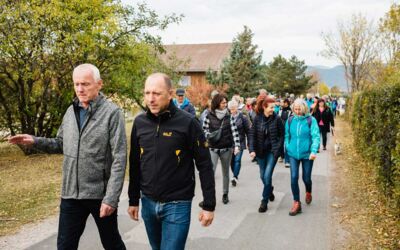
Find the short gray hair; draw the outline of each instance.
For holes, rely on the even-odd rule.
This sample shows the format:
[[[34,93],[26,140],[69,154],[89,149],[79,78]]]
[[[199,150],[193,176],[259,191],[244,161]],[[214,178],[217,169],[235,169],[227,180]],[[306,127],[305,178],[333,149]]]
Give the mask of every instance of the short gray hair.
[[[86,64],[81,64],[74,68],[73,73],[73,77],[79,71],[87,70],[91,70],[93,77],[96,83],[97,82],[101,80],[100,72],[98,68],[94,65],[93,64],[85,63]]]
[[[234,107],[238,108],[236,107],[238,107],[238,102],[236,100],[232,100],[228,102],[228,109],[230,109]]]
[[[298,98],[293,102],[292,106],[292,110],[294,111],[294,107],[296,106],[300,106],[301,112],[304,116],[305,115],[310,113],[310,111],[307,104],[304,100],[305,99]]]

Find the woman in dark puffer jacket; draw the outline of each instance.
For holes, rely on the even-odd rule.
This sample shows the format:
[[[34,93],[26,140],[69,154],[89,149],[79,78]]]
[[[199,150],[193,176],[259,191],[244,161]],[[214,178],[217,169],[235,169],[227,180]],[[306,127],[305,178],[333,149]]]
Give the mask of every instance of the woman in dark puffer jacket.
[[[265,99],[259,101],[256,109],[257,114],[249,132],[249,151],[252,158],[256,157],[260,170],[260,177],[264,185],[261,204],[259,208],[260,213],[266,212],[268,208],[268,200],[273,200],[274,198],[273,194],[272,177],[273,171],[279,157],[283,155],[284,133],[284,125],[281,118],[274,113],[275,100],[271,98],[267,97]]]
[[[326,150],[327,140],[327,135],[330,131],[330,126],[334,127],[334,118],[332,113],[330,109],[326,104],[325,100],[322,98],[318,100],[317,104],[314,108],[313,115],[317,121],[322,139],[323,146],[323,150]]]

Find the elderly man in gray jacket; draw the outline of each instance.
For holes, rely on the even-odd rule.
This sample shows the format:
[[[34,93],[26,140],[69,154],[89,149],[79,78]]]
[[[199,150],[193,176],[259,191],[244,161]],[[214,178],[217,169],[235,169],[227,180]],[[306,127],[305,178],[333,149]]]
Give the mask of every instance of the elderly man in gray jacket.
[[[39,150],[49,153],[58,153],[64,155],[63,168],[63,179],[61,197],[59,225],[57,244],[58,249],[77,249],[80,237],[84,230],[87,219],[90,213],[95,219],[104,249],[126,249],[118,230],[117,217],[117,208],[124,181],[127,153],[127,145],[123,115],[120,109],[114,104],[106,99],[100,91],[102,84],[99,71],[93,64],[82,64],[75,68],[73,74],[74,89],[77,97],[65,113],[62,123],[55,138],[36,137],[25,134],[17,135],[9,138],[9,142],[15,144],[30,145]]]

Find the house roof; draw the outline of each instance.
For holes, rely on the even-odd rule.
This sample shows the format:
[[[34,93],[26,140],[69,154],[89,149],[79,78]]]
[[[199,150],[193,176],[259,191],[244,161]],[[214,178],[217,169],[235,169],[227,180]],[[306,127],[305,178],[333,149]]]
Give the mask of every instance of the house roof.
[[[177,59],[182,61],[187,62],[179,66],[177,70],[185,72],[206,72],[210,68],[215,71],[219,71],[222,65],[223,60],[229,56],[230,51],[232,43],[209,43],[207,44],[187,44],[165,45],[164,46],[166,53],[161,55],[161,59],[168,64],[168,58],[176,56]]]

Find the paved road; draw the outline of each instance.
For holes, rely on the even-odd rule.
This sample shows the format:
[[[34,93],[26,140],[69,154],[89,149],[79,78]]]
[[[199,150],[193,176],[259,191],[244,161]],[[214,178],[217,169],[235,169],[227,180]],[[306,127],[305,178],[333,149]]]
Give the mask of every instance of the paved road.
[[[277,164],[273,177],[276,199],[269,204],[269,210],[264,214],[258,213],[258,207],[260,202],[262,186],[259,176],[258,166],[250,161],[247,151],[244,153],[242,169],[239,182],[237,187],[230,187],[230,203],[226,205],[221,203],[222,181],[220,166],[218,166],[216,175],[217,203],[214,223],[208,228],[201,227],[197,220],[197,216],[200,209],[197,205],[201,198],[201,190],[197,180],[196,195],[193,202],[192,221],[188,239],[186,249],[250,249],[329,249],[329,221],[328,217],[329,187],[328,176],[332,159],[329,152],[333,148],[329,146],[327,151],[320,153],[314,165],[313,174],[313,201],[311,205],[307,205],[303,202],[303,213],[293,217],[287,215],[292,204],[292,196],[290,188],[290,178],[289,169],[285,168],[281,162]],[[150,249],[145,231],[144,225],[142,221],[137,222],[131,221],[126,212],[127,204],[126,190],[125,189],[120,203],[119,218],[119,225],[123,239],[128,249]],[[55,249],[57,227],[53,225],[49,232],[41,233],[32,239],[28,249],[40,250],[49,249]],[[96,227],[92,218],[90,217],[80,243],[79,249],[102,249]],[[301,181],[301,200],[304,201],[304,186]]]

